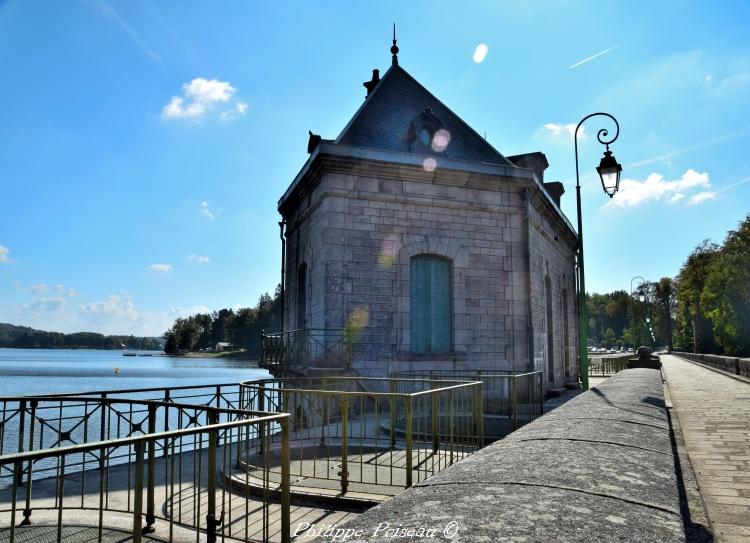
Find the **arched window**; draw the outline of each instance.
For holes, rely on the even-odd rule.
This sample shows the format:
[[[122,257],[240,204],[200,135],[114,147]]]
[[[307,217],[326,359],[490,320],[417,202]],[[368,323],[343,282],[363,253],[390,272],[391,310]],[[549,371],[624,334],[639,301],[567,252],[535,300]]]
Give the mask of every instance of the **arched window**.
[[[297,329],[307,329],[307,292],[306,285],[307,265],[304,263],[299,266],[297,277],[297,313],[296,317],[297,323]]]
[[[552,295],[552,284],[549,276],[546,276],[545,281],[546,315],[547,347],[547,365],[548,381],[554,381],[554,335],[553,318]]]
[[[410,299],[411,351],[415,353],[445,353],[453,350],[452,315],[452,299],[451,260],[435,255],[424,254],[412,257],[410,263]]]

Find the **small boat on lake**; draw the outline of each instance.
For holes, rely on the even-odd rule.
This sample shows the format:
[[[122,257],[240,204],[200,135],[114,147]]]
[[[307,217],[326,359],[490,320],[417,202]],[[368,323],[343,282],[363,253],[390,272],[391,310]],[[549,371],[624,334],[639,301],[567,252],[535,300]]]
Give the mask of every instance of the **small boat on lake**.
[[[137,356],[136,353],[126,352],[122,352],[123,356],[129,356],[133,357]]]

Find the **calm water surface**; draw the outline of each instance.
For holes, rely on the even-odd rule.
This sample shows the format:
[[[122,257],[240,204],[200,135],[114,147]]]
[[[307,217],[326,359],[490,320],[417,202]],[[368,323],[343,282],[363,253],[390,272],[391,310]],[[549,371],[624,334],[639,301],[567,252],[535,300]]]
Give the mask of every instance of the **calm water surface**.
[[[177,358],[158,356],[124,357],[121,351],[87,350],[61,350],[13,349],[0,348],[0,397],[9,396],[81,392],[95,390],[125,389],[233,383],[249,379],[270,377],[267,371],[260,369],[253,362],[215,358]],[[138,354],[159,354],[151,351],[137,351]],[[120,368],[120,374],[113,372],[116,367]]]

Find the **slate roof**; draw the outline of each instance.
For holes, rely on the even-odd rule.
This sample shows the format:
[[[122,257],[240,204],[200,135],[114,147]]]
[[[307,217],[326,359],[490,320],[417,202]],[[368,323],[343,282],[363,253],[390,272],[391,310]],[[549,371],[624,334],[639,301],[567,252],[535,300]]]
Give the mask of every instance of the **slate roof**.
[[[457,160],[515,166],[401,67],[396,64],[389,69],[336,140],[335,143],[351,146],[407,153],[411,152],[407,136],[411,123],[428,108],[450,134],[450,142],[443,152],[426,151],[431,154]]]

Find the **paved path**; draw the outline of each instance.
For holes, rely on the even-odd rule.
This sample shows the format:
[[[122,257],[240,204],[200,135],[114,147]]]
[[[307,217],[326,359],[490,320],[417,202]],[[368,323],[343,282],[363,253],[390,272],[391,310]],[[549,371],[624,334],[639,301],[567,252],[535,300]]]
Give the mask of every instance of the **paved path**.
[[[686,446],[714,532],[716,543],[737,543],[750,541],[750,385],[670,355],[663,355],[661,359],[673,405],[681,426]]]

